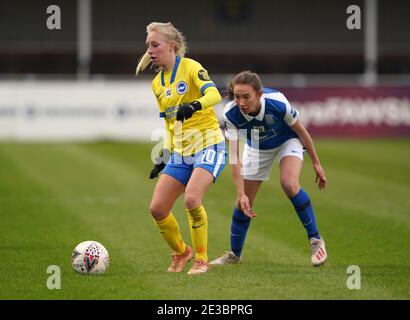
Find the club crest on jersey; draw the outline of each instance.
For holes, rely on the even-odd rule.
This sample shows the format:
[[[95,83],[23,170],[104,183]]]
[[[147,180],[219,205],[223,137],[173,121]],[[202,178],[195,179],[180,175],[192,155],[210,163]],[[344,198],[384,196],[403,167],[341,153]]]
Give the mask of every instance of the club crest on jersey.
[[[186,82],[182,81],[180,81],[177,85],[176,89],[178,94],[182,95],[183,94],[187,92],[188,88],[188,86]]]
[[[274,118],[272,114],[266,114],[264,117],[264,122],[265,120],[266,124],[270,125],[275,123],[275,122]]]

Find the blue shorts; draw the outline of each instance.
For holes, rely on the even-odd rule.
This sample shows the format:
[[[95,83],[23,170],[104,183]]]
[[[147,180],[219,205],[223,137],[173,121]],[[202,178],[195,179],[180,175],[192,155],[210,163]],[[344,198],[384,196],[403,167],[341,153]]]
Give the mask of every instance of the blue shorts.
[[[169,161],[166,165],[162,172],[173,177],[184,185],[187,185],[188,182],[194,169],[199,167],[204,169],[211,173],[214,177],[214,183],[225,166],[227,157],[225,142],[221,142],[221,143],[210,146],[190,156],[183,156],[178,153],[173,153]]]

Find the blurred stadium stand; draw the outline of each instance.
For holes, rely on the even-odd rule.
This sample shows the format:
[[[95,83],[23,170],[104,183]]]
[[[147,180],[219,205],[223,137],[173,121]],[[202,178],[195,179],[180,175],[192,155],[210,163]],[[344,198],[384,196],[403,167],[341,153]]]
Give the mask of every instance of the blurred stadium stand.
[[[145,71],[135,79],[134,72],[139,57],[145,52],[146,25],[153,21],[172,22],[187,38],[189,51],[187,55],[201,62],[208,70],[213,80],[223,92],[232,75],[243,70],[250,70],[260,73],[265,85],[281,89],[301,112],[301,116],[313,134],[348,136],[410,136],[410,0],[337,0],[212,0],[208,1],[88,0],[0,0],[0,139],[85,139],[104,138],[121,139],[148,138],[152,131],[163,125],[156,117],[157,109],[149,86],[155,70]],[[349,14],[345,11],[351,4],[361,7],[361,30],[349,30],[345,24]],[[61,30],[48,30],[46,8],[51,5],[58,5],[61,10]],[[216,107],[217,114],[221,116],[222,104]],[[368,15],[375,18],[374,28]],[[141,128],[142,120],[147,126]]]
[[[359,74],[364,71],[363,56],[363,34],[364,16],[362,11],[362,30],[348,30],[346,26],[346,8],[352,4],[359,5],[364,12],[364,1],[293,0],[281,1],[243,0],[176,1],[93,0],[92,5],[92,55],[90,63],[90,75],[119,76],[131,77],[138,58],[145,50],[145,26],[152,21],[170,21],[185,34],[188,40],[189,56],[200,61],[206,66],[211,74],[232,74],[244,69],[250,69],[263,74],[353,74]],[[1,0],[0,5],[0,73],[2,77],[28,74],[49,75],[75,75],[77,71],[77,0]],[[410,74],[410,21],[407,16],[410,11],[410,0],[378,0],[378,71],[380,75]],[[47,17],[46,9],[52,3],[62,8],[62,30],[47,30],[45,23]]]

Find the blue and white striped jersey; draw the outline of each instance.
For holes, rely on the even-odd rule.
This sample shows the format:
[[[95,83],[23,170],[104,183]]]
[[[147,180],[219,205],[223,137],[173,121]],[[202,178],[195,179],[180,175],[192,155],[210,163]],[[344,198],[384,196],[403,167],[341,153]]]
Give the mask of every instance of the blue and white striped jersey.
[[[233,100],[227,103],[224,109],[225,135],[226,139],[237,139],[239,135],[246,137],[247,143],[251,148],[264,150],[276,148],[289,139],[297,137],[296,133],[290,128],[298,120],[298,111],[292,107],[284,95],[280,92],[272,89],[264,88],[261,100],[261,109],[258,115],[254,117],[243,113]]]

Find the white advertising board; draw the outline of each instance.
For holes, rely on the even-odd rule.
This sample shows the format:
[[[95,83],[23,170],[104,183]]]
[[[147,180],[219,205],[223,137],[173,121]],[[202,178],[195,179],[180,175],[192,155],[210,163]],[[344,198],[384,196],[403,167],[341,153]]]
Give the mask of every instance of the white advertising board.
[[[163,119],[159,119],[159,110],[151,89],[151,82],[137,80],[133,81],[43,81],[39,82],[29,81],[18,81],[0,82],[0,140],[5,141],[89,141],[105,139],[114,140],[150,140],[153,132],[164,128]]]

